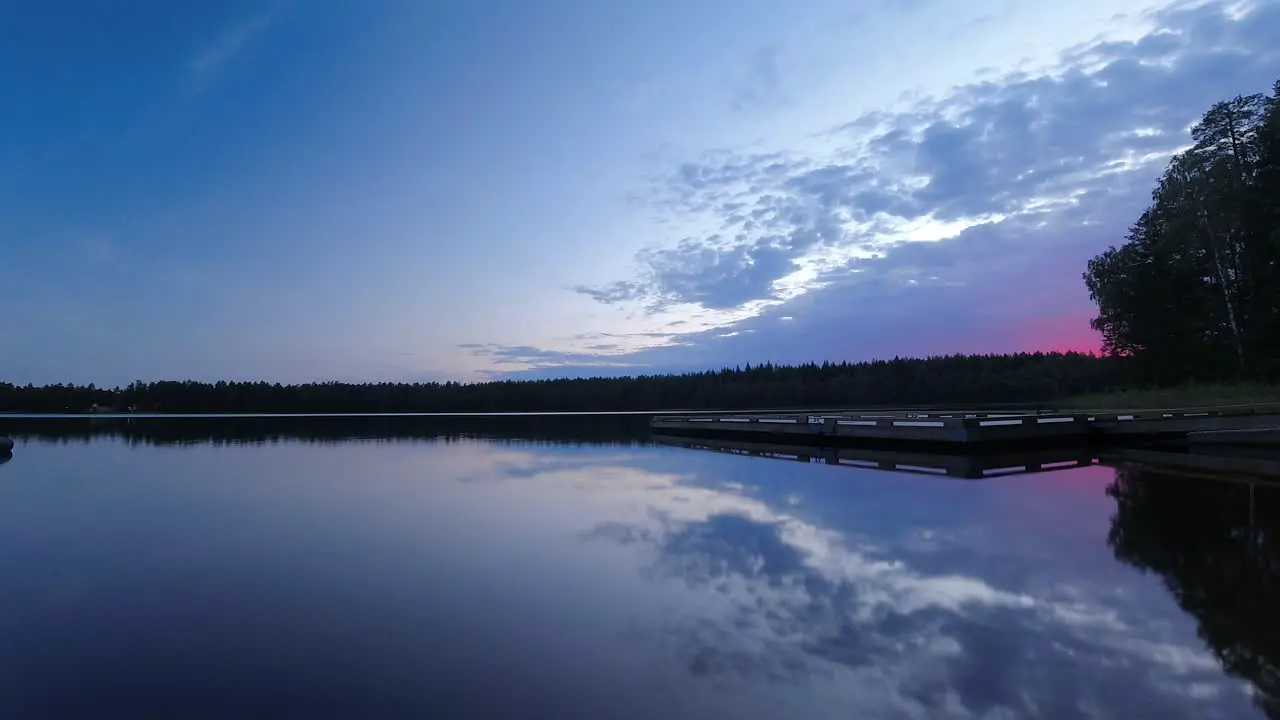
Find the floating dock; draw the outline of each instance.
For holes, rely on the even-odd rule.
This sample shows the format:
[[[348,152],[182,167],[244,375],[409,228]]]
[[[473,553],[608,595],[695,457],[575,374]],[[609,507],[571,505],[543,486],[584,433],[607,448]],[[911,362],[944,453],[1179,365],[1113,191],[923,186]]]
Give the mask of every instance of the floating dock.
[[[1098,440],[1131,441],[1146,438],[1181,439],[1207,437],[1203,433],[1230,432],[1239,437],[1239,431],[1255,431],[1251,439],[1280,438],[1280,407],[1270,405],[1253,407],[1207,408],[1137,411],[990,413],[955,411],[933,412],[913,410],[894,410],[828,413],[710,414],[656,415],[650,423],[655,434],[710,438],[735,438],[763,442],[822,444],[859,443],[899,443],[959,445],[1076,444]]]

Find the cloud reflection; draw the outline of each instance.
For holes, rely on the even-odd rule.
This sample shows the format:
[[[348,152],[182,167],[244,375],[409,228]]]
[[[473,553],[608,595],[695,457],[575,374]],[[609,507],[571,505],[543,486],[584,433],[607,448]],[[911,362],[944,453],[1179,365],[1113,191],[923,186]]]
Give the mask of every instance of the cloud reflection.
[[[1131,594],[1115,593],[1087,582],[996,585],[982,577],[982,568],[953,567],[951,572],[926,572],[905,560],[910,554],[845,527],[833,528],[805,518],[797,504],[765,500],[766,494],[698,475],[642,474],[610,468],[593,491],[627,495],[628,517],[601,521],[580,535],[585,541],[623,546],[641,556],[641,575],[656,586],[684,588],[686,600],[660,633],[661,654],[698,679],[731,689],[766,684],[810,685],[821,682],[828,691],[852,692],[850,710],[907,717],[1222,717],[1236,700],[1247,704],[1247,687],[1223,676],[1216,658]],[[940,533],[949,542],[960,542],[965,533]]]

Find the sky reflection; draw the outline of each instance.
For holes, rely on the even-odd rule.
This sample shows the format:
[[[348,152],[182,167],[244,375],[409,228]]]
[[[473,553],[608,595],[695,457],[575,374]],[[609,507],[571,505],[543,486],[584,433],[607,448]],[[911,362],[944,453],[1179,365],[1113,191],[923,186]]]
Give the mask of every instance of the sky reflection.
[[[1240,718],[1257,714],[1247,682],[1227,674],[1157,575],[1118,561],[1108,541],[1118,506],[1109,493],[1116,471],[1098,467],[978,482],[784,462],[650,446],[516,446],[490,441],[136,447],[102,437],[80,446],[26,442],[0,473],[0,631],[10,641],[0,651],[2,714],[35,717],[105,708],[174,712],[319,711],[635,717],[1136,717]]]

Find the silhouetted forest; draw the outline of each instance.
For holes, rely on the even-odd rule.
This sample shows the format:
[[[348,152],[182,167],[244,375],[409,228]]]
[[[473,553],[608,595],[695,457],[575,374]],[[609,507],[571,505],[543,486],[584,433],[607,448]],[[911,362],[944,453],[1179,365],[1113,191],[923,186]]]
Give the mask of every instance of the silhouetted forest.
[[[683,375],[466,383],[370,384],[325,383],[286,385],[257,382],[137,382],[123,388],[106,389],[75,385],[22,386],[0,383],[0,411],[42,413],[85,412],[95,407],[101,410],[178,413],[301,413],[633,411],[671,409],[821,408],[925,404],[986,404],[1046,402],[1071,395],[1110,391],[1124,384],[1124,360],[1077,353],[1022,353],[1006,355],[957,355],[919,359],[778,366],[769,364]]]
[[[1159,575],[1182,609],[1198,620],[1198,634],[1228,673],[1249,681],[1256,689],[1255,702],[1270,718],[1280,718],[1280,620],[1275,611],[1280,605],[1280,487],[1265,482],[1257,485],[1134,468],[1117,468],[1117,477],[1107,491],[1117,502],[1108,541],[1118,559]]]
[[[1192,147],[1172,159],[1152,195],[1152,203],[1132,226],[1123,245],[1111,248],[1091,260],[1083,277],[1100,312],[1091,325],[1103,334],[1105,354],[1133,357],[1139,375],[1157,383],[1248,378],[1280,378],[1280,221],[1280,85],[1277,81],[1273,94],[1241,96],[1215,104],[1191,130]]]

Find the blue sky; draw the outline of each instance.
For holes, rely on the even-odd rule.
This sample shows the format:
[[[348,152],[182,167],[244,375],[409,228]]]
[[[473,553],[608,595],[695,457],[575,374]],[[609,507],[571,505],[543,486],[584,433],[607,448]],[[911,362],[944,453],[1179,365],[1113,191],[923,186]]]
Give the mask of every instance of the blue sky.
[[[1186,143],[1186,129],[1212,101],[1267,89],[1280,75],[1280,2],[1207,3],[975,0],[748,2],[334,2],[290,2],[25,4],[0,11],[0,376],[9,381],[125,383],[134,379],[415,380],[648,372],[729,365],[941,353],[1097,347],[1080,273],[1088,257],[1123,239],[1168,155]]]

